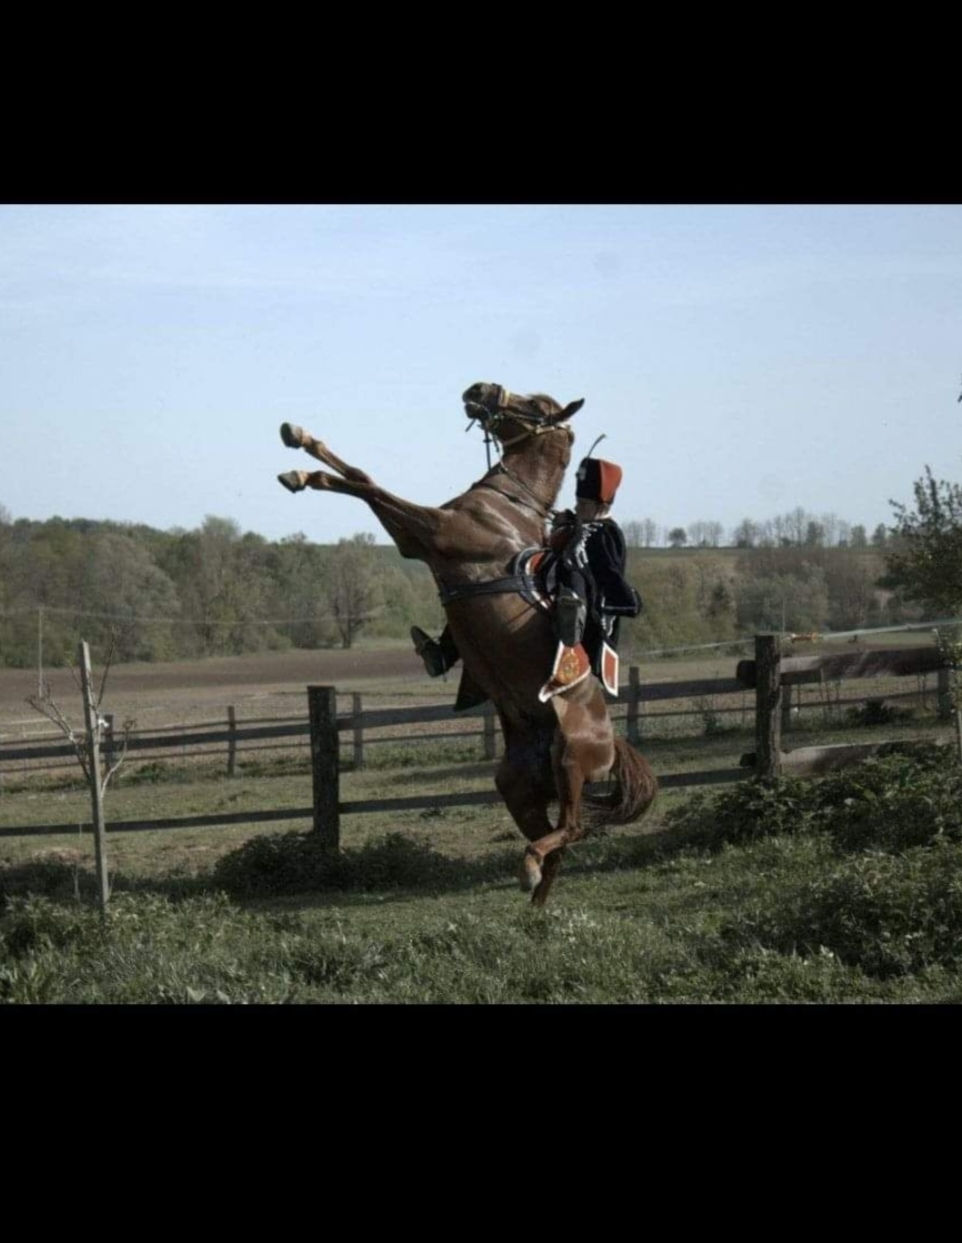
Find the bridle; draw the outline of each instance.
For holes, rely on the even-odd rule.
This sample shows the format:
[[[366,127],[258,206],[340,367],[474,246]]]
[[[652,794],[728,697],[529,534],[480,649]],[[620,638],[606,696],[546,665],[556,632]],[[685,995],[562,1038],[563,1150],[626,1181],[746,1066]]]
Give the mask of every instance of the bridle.
[[[558,413],[521,412],[512,407],[513,395],[500,385],[496,385],[493,403],[466,402],[465,407],[471,418],[467,431],[477,422],[484,428],[489,475],[506,475],[513,485],[529,498],[497,487],[487,477],[473,486],[491,489],[524,508],[530,509],[545,521],[552,519],[557,512],[546,506],[532,489],[500,460],[492,468],[490,446],[493,440],[500,445],[501,452],[532,437],[555,431],[562,431],[573,441],[573,433],[567,423],[558,423]],[[499,430],[508,421],[525,429],[519,434],[504,440]]]
[[[502,460],[491,466],[490,443],[496,440],[502,451],[531,437],[554,431],[564,432],[571,442],[575,437],[569,425],[558,421],[561,412],[552,415],[538,412],[521,413],[511,408],[512,394],[501,386],[493,386],[496,390],[496,399],[487,403],[465,402],[465,408],[471,420],[466,430],[470,430],[477,421],[484,430],[488,459],[489,474],[471,487],[491,490],[511,502],[535,513],[545,522],[555,518],[557,511],[547,506],[531,487],[506,466]],[[454,601],[480,595],[518,593],[530,603],[537,604],[538,600],[532,597],[530,576],[517,572],[507,577],[452,587],[447,587],[440,575],[435,574],[442,605],[446,607]],[[498,430],[508,420],[525,428],[521,434],[503,440]],[[504,475],[523,495],[495,486],[494,479]]]
[[[567,424],[561,424],[556,421],[559,416],[536,412],[524,413],[512,408],[513,394],[498,384],[495,409],[489,405],[475,402],[466,402],[465,407],[471,417],[466,432],[478,422],[484,430],[489,470],[491,466],[490,445],[493,439],[498,442],[502,451],[531,437],[560,429],[573,439],[573,434]],[[525,430],[509,439],[504,439],[498,429],[508,420],[514,423],[520,423]]]

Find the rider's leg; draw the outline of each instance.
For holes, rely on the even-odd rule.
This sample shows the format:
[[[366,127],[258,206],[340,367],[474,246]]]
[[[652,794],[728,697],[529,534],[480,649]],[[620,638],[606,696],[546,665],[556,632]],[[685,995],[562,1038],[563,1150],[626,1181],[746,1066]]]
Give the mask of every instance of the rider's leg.
[[[428,674],[433,677],[440,676],[449,670],[461,657],[448,627],[444,628],[438,640],[433,640],[420,627],[413,626],[410,632],[417,654],[421,656]]]
[[[567,581],[559,588],[555,603],[555,628],[557,637],[565,646],[572,647],[581,642],[583,637],[587,618],[586,587],[584,576],[579,572],[569,570],[565,577]]]

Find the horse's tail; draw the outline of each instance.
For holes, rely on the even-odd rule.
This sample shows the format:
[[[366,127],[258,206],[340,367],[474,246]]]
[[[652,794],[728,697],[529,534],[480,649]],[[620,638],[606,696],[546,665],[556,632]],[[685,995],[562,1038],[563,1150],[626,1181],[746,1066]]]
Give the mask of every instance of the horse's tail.
[[[658,791],[657,779],[648,760],[623,739],[615,738],[615,759],[609,777],[609,791],[603,794],[586,794],[583,801],[590,818],[596,826],[631,823],[641,818],[651,805]]]

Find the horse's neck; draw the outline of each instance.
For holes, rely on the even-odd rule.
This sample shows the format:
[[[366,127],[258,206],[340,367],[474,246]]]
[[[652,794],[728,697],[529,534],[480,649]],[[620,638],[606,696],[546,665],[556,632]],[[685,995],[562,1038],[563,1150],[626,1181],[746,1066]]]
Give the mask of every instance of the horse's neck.
[[[570,449],[568,440],[559,436],[543,435],[532,437],[516,450],[508,450],[503,456],[501,465],[524,484],[536,498],[542,502],[547,511],[554,507],[570,457]]]

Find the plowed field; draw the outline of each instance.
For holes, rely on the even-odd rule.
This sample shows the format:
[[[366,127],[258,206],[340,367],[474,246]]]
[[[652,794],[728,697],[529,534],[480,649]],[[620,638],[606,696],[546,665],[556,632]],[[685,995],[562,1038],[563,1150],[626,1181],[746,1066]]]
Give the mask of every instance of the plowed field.
[[[452,695],[457,683],[431,682],[411,647],[357,648],[349,650],[303,651],[153,664],[117,664],[110,670],[102,708],[118,717],[135,716],[139,728],[225,717],[227,705],[235,705],[239,718],[285,716],[306,712],[306,688],[308,684],[333,685],[342,690],[374,691],[391,683],[394,690],[408,681],[413,692],[422,690],[429,699],[442,688]],[[36,723],[36,728],[49,732],[50,725],[25,702],[28,696],[37,694],[38,671],[0,669],[0,730],[9,736],[10,727]],[[80,691],[71,669],[53,669],[45,671],[52,696],[72,721],[82,709]],[[95,683],[99,686],[102,670],[94,666]]]

